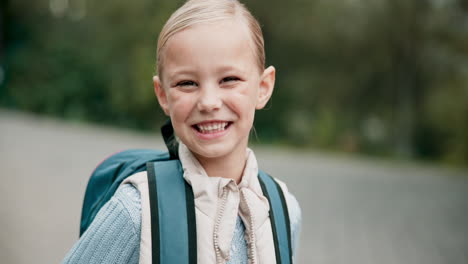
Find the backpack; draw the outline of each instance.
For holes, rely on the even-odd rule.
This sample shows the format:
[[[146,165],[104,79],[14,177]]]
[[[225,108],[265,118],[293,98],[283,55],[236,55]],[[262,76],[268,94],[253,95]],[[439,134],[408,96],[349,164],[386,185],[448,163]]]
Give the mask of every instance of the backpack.
[[[170,120],[160,129],[169,152],[159,150],[141,149],[135,149],[123,151],[110,156],[98,165],[91,175],[87,185],[83,204],[80,228],[80,236],[85,232],[103,205],[110,200],[122,182],[128,177],[138,172],[147,171],[148,178],[151,222],[152,256],[152,263],[156,264],[177,263],[197,263],[196,226],[194,198],[191,186],[184,180],[182,167],[178,158],[173,129]],[[282,190],[275,180],[267,174],[259,170],[259,180],[262,190],[270,205],[270,218],[272,229],[277,263],[288,264],[292,263],[291,234],[288,210]]]

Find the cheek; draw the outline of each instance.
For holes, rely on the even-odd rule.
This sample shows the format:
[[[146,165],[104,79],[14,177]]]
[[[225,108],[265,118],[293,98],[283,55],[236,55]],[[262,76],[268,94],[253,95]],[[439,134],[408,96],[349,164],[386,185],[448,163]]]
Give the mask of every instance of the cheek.
[[[192,110],[193,109],[194,101],[192,97],[178,91],[174,91],[168,94],[168,103],[170,115],[172,120],[177,121],[181,121],[185,120]]]
[[[254,87],[250,87],[246,86],[238,90],[234,93],[229,96],[230,108],[232,108],[236,113],[246,119],[250,121],[248,122],[253,122],[254,112],[255,114],[256,98],[256,91]]]

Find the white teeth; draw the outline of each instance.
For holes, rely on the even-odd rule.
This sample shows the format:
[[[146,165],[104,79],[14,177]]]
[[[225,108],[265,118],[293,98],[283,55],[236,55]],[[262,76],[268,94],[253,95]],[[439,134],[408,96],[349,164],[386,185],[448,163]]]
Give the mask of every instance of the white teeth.
[[[198,124],[197,127],[202,133],[212,133],[221,131],[225,130],[226,126],[227,126],[228,122],[220,122],[216,123],[204,124],[202,125]]]

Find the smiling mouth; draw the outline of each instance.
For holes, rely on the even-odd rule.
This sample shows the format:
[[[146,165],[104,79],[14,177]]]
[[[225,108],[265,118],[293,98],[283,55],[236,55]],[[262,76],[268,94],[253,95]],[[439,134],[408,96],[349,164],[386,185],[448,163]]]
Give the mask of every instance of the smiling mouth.
[[[192,127],[200,133],[204,134],[208,134],[220,132],[225,130],[234,122],[222,121],[217,121],[213,122],[208,122],[196,124],[192,126]]]

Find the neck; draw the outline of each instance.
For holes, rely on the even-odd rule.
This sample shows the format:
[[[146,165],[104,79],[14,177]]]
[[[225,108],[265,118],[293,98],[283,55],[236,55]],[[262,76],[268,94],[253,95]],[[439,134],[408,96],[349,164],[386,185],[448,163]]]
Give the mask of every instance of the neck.
[[[232,153],[229,155],[221,157],[211,158],[202,157],[195,155],[198,160],[205,170],[208,176],[213,177],[217,177],[230,178],[234,180],[238,184],[240,183],[246,163],[247,156],[246,155],[246,150],[244,149],[242,153]]]

